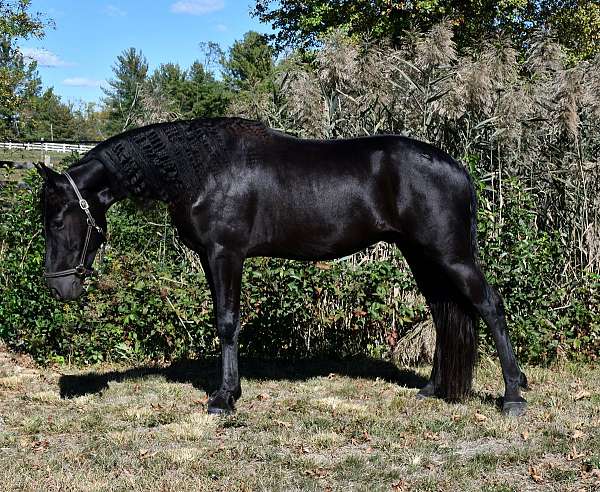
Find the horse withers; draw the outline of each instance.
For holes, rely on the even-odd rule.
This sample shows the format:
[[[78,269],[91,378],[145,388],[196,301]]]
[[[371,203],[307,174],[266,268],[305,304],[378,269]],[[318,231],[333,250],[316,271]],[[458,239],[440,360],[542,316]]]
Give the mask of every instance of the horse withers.
[[[141,197],[168,202],[171,218],[183,243],[199,255],[213,297],[215,322],[222,349],[222,378],[220,388],[209,397],[208,413],[230,413],[241,393],[238,365],[238,337],[240,329],[240,295],[243,264],[247,257],[264,256],[303,260],[326,260],[345,256],[382,240],[397,245],[405,257],[430,308],[436,328],[436,345],[432,375],[418,397],[436,396],[455,401],[470,393],[477,352],[477,324],[480,316],[493,334],[505,382],[503,413],[521,416],[527,406],[519,391],[527,382],[519,367],[509,339],[502,300],[486,280],[476,260],[476,198],[469,175],[462,166],[444,152],[428,144],[400,136],[386,135],[343,140],[313,140],[299,139],[267,128],[260,123],[236,118],[214,118],[156,124],[128,131],[102,142],[61,175],[41,165],[37,167],[45,179],[43,194],[46,247],[45,277],[56,298],[68,300],[77,298],[106,232],[106,212],[114,202],[130,197]]]

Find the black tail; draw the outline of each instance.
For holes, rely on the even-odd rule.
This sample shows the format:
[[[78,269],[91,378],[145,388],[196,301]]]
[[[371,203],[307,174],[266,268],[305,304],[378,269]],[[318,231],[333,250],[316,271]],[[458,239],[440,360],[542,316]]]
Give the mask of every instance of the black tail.
[[[466,302],[449,293],[445,300],[442,295],[428,300],[436,328],[436,346],[432,376],[436,396],[452,400],[459,400],[469,395],[472,385],[475,365],[477,361],[477,330],[478,318],[472,309],[466,305]]]

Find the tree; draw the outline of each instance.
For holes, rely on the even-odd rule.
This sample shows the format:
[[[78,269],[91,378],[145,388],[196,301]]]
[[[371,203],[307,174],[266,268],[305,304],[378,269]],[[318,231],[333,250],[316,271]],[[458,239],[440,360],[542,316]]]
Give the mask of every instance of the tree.
[[[558,40],[568,51],[574,61],[590,59],[600,52],[600,5],[597,1],[565,0],[547,0],[538,2],[531,2],[533,8],[537,8],[537,16],[540,27],[548,26]]]
[[[73,139],[76,132],[76,121],[73,113],[73,109],[72,105],[63,103],[58,95],[54,93],[53,88],[48,88],[42,95],[32,98],[28,108],[22,113],[21,130],[21,137],[26,139],[37,140],[43,139],[48,141],[53,140],[66,140]]]
[[[170,63],[164,64],[157,68],[150,78],[149,83],[153,91],[161,95],[166,101],[168,107],[164,109],[183,118],[210,117],[223,115],[227,106],[229,98],[224,83],[216,80],[212,73],[206,70],[202,63],[195,61],[188,71],[182,70],[179,65]]]
[[[188,101],[190,105],[185,117],[212,117],[224,115],[231,96],[224,82],[216,80],[212,72],[208,71],[202,63],[195,61],[190,68],[188,74],[188,83],[190,90]]]
[[[18,123],[20,118],[19,113],[21,109],[27,106],[28,100],[39,94],[41,83],[36,70],[37,66],[35,62],[26,60],[18,49],[17,42],[31,38],[42,38],[44,34],[44,29],[51,22],[43,20],[41,15],[29,12],[30,0],[18,0],[14,1],[0,0],[0,134],[3,138],[18,136],[19,132]]]
[[[119,55],[113,68],[114,78],[108,82],[110,87],[103,90],[106,96],[104,100],[109,116],[108,123],[108,133],[118,133],[131,127],[140,111],[139,93],[147,79],[148,63],[142,52],[130,47]]]
[[[520,47],[526,48],[526,41],[536,30],[555,31],[560,42],[572,51],[574,58],[589,58],[600,51],[600,7],[595,0],[541,0],[534,2],[522,0],[425,0],[414,2],[402,2],[391,0],[257,0],[253,12],[261,21],[270,23],[278,32],[273,38],[278,49],[287,46],[307,48],[317,46],[320,38],[333,30],[342,29],[353,37],[381,40],[388,39],[398,45],[406,31],[413,30],[422,32],[430,30],[432,26],[444,20],[450,20],[454,27],[454,39],[460,52],[477,45],[482,38],[502,33],[510,35]]]
[[[243,40],[235,42],[229,51],[227,58],[223,57],[222,64],[224,71],[224,80],[235,90],[247,90],[262,82],[269,79],[273,72],[274,64],[273,58],[274,54],[273,49],[269,46],[267,36],[253,31],[248,31],[244,36]]]

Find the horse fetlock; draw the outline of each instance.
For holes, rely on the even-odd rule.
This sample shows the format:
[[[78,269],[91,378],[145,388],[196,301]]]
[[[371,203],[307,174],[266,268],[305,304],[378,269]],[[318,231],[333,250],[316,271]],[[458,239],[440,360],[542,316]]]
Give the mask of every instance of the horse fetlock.
[[[524,372],[521,371],[519,385],[522,389],[527,390],[529,389],[529,386],[527,378]]]

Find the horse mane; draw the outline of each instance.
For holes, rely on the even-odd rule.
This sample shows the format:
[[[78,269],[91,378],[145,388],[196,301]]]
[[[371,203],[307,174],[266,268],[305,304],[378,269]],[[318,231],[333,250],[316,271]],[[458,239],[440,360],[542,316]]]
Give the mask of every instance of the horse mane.
[[[110,138],[98,145],[85,156],[82,162],[93,159],[99,159],[109,171],[116,176],[116,182],[127,194],[145,198],[153,198],[168,202],[194,197],[193,193],[208,174],[218,171],[221,164],[229,159],[232,151],[245,136],[263,137],[268,134],[269,129],[259,122],[238,118],[203,118],[199,119],[154,124],[128,131]]]

